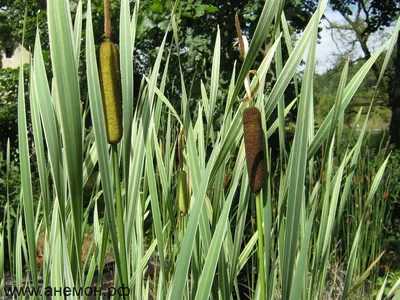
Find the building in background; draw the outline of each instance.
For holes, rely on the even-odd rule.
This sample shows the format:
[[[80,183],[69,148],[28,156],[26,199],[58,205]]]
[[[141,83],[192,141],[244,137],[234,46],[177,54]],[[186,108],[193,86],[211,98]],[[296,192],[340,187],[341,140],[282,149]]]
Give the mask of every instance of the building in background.
[[[6,53],[1,53],[1,62],[0,66],[3,68],[18,68],[20,65],[21,56],[22,54],[22,59],[24,64],[30,62],[31,57],[31,53],[21,45],[19,44],[15,44],[13,48],[12,46],[9,51],[6,51]]]

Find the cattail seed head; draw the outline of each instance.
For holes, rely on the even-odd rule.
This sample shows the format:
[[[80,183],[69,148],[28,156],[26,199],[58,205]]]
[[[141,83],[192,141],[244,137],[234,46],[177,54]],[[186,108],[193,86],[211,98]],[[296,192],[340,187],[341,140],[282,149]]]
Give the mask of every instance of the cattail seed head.
[[[178,192],[177,190],[178,198],[178,204],[181,215],[186,215],[189,208],[190,202],[190,197],[188,189],[187,178],[187,173],[183,170],[179,170],[178,173],[178,179],[177,186]]]
[[[100,78],[101,88],[106,125],[107,139],[108,143],[113,144],[118,144],[122,137],[122,101],[121,84],[118,49],[115,44],[109,41],[105,41],[100,46]]]
[[[245,148],[247,165],[248,171],[249,181],[251,189],[254,193],[259,193],[264,183],[265,172],[264,155],[264,138],[261,123],[261,114],[257,107],[249,107],[244,110],[243,115],[244,137]]]

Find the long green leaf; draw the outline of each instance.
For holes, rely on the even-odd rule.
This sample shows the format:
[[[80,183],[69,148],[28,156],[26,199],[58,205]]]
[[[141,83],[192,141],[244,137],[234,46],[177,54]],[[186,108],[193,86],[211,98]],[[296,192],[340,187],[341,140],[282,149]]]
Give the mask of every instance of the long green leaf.
[[[283,299],[288,299],[293,288],[298,289],[298,286],[292,286],[293,274],[295,267],[298,237],[298,230],[300,223],[300,208],[304,187],[307,162],[307,150],[309,134],[310,112],[309,107],[312,100],[313,78],[315,67],[316,38],[319,18],[316,17],[324,7],[319,7],[310,24],[314,25],[310,45],[302,87],[302,92],[300,96],[297,120],[302,120],[297,122],[293,145],[290,154],[288,176],[289,188],[288,192],[287,205],[285,235],[282,262],[283,267],[282,292]]]
[[[69,10],[69,1],[63,0],[48,1],[47,13],[48,11],[48,21],[50,48],[51,57],[57,97],[56,98],[60,113],[60,121],[66,161],[66,168],[68,176],[68,184],[70,195],[73,221],[74,237],[74,243],[69,251],[72,258],[74,278],[78,283],[81,261],[81,242],[83,202],[82,157],[82,121],[80,92],[77,68],[70,68],[77,65],[74,49],[73,32],[71,17]]]
[[[28,243],[29,259],[29,263],[32,274],[33,284],[36,289],[38,286],[37,272],[35,260],[36,254],[35,232],[34,217],[34,211],[32,190],[31,169],[27,133],[28,129],[27,125],[25,101],[24,76],[24,69],[21,58],[21,63],[19,73],[18,96],[18,132],[19,152],[20,168],[22,192],[21,194],[23,206],[24,217]]]
[[[120,19],[120,27],[119,39],[120,43],[119,47],[120,55],[121,81],[123,104],[123,130],[122,153],[122,162],[124,173],[123,179],[130,178],[128,177],[129,169],[129,159],[131,148],[132,122],[133,118],[133,95],[133,74],[134,74],[132,61],[133,57],[133,44],[134,40],[133,36],[136,29],[136,25],[134,22],[131,29],[130,5],[130,1],[126,0],[121,0]],[[126,181],[124,185],[128,185]]]

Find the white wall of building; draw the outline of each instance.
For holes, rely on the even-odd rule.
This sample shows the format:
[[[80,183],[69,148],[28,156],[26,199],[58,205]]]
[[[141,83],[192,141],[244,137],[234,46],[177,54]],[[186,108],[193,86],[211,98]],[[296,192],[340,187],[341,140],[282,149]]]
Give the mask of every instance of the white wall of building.
[[[12,57],[7,57],[3,52],[1,60],[2,64],[2,68],[17,68],[20,66],[21,58],[21,53],[22,55],[23,63],[29,63],[31,58],[31,53],[23,47],[19,44],[15,49],[13,53]]]

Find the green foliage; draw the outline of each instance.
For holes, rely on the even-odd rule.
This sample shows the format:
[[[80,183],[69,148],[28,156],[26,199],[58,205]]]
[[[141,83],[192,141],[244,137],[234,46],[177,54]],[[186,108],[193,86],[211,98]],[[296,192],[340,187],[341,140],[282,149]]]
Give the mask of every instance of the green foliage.
[[[391,192],[389,194],[390,200],[390,202],[393,206],[391,210],[393,212],[393,216],[397,219],[400,219],[400,149],[392,149],[391,158],[388,173],[391,174],[391,187],[387,190]]]
[[[13,210],[19,205],[20,179],[19,161],[18,140],[18,94],[19,68],[15,69],[7,68],[2,68],[0,71],[0,153],[0,206],[3,208],[7,201],[7,185],[8,187],[8,196],[9,204]],[[29,85],[29,65],[24,65],[25,79],[23,83],[26,89]],[[6,161],[7,145],[8,141],[10,144],[10,168],[8,172],[8,180],[7,177],[7,166]],[[29,143],[32,145],[32,126],[28,126],[27,130]],[[28,105],[29,92],[26,92],[24,96]],[[37,178],[34,178],[34,185],[38,186]],[[0,211],[0,219],[3,219],[3,213]],[[28,108],[27,112],[28,118],[31,112]],[[36,169],[34,164],[31,166]]]
[[[15,43],[21,43],[23,34],[23,26],[25,11],[27,8],[27,17],[26,22],[27,30],[25,33],[25,44],[26,48],[33,47],[35,39],[35,29],[39,28],[42,32],[46,32],[47,25],[46,22],[46,0],[33,0],[29,1],[21,0],[0,0],[0,53],[4,52],[8,49],[13,47]]]
[[[377,286],[378,287],[373,290],[372,295],[376,297],[379,293],[380,288],[377,288],[384,285],[385,287],[383,293],[383,299],[398,299],[395,297],[387,297],[387,296],[394,286],[397,284],[400,277],[400,271],[389,271],[385,276],[379,277],[377,281]],[[398,294],[399,286],[395,291],[396,293],[396,290]]]
[[[0,141],[0,151],[6,152],[6,147],[7,139],[10,138],[11,147],[13,150],[12,156],[16,159],[15,150],[18,146],[17,141],[18,132],[17,123],[17,105],[18,83],[18,79],[19,69],[4,68],[0,70],[0,136],[2,137]],[[29,67],[25,65],[24,70],[27,75],[28,73]],[[28,86],[29,79],[26,79],[25,82],[26,86]]]
[[[8,104],[2,104],[0,108],[0,134],[2,138],[0,142],[0,147],[3,151],[5,149],[6,143],[7,138],[13,139],[12,140],[13,147],[16,145],[17,127],[17,103],[12,103]]]
[[[369,72],[356,93],[351,103],[347,109],[345,115],[345,122],[348,126],[352,126],[355,116],[360,108],[369,106],[374,97],[375,103],[371,116],[372,120],[377,119],[376,123],[385,126],[389,124],[390,118],[387,114],[390,106],[388,86],[390,85],[390,79],[391,69],[384,73],[389,75],[384,77],[384,79],[380,86],[376,87],[376,77],[373,72]],[[338,56],[335,65],[323,74],[315,74],[315,102],[318,113],[316,120],[318,124],[323,117],[327,114],[332,107],[336,97],[337,86],[345,61],[343,57]],[[349,78],[355,75],[365,63],[366,59],[361,59],[354,63],[350,63],[348,74]],[[382,65],[383,59],[382,57],[377,60],[378,65]]]
[[[19,203],[20,181],[19,167],[16,159],[11,159],[9,164],[9,168],[7,171],[7,162],[5,152],[0,151],[0,208],[1,206],[0,215],[0,220],[2,220],[4,215],[3,209],[6,205],[7,201],[7,196],[11,206],[16,207]]]
[[[400,149],[392,149],[391,156],[388,167],[388,171],[386,175],[388,179],[388,183],[385,188],[385,198],[388,203],[390,214],[389,222],[386,227],[386,231],[384,241],[385,248],[387,252],[384,258],[383,264],[388,266],[388,270],[396,271],[400,271],[400,253],[396,250],[400,249]]]
[[[169,69],[169,79],[173,82],[180,82],[180,70],[184,77],[189,79],[190,87],[189,101],[201,99],[200,80],[209,88],[211,77],[212,48],[218,27],[221,33],[221,51],[223,58],[220,63],[220,71],[221,75],[219,81],[222,91],[226,92],[232,73],[232,67],[234,62],[239,59],[239,53],[238,46],[234,44],[237,38],[234,20],[235,14],[238,13],[243,33],[249,38],[254,34],[256,22],[261,12],[263,1],[256,0],[228,2],[221,0],[217,1],[180,1],[176,14],[176,19],[178,27],[177,37],[180,41],[177,46],[172,39],[166,39],[166,47],[171,47],[170,65],[175,67]],[[135,48],[137,55],[135,61],[135,73],[145,72],[152,67],[158,52],[158,46],[170,21],[170,15],[173,5],[173,1],[143,1],[138,20]],[[285,1],[285,7],[288,12],[287,18],[293,29],[299,32],[307,25],[312,12],[316,6],[311,2]],[[166,90],[166,95],[173,99],[178,99],[182,96],[174,89]],[[179,105],[179,101],[173,100],[173,103]],[[262,55],[260,52],[257,58],[262,59]],[[266,49],[271,44],[267,42]],[[172,35],[172,29],[168,32]]]

